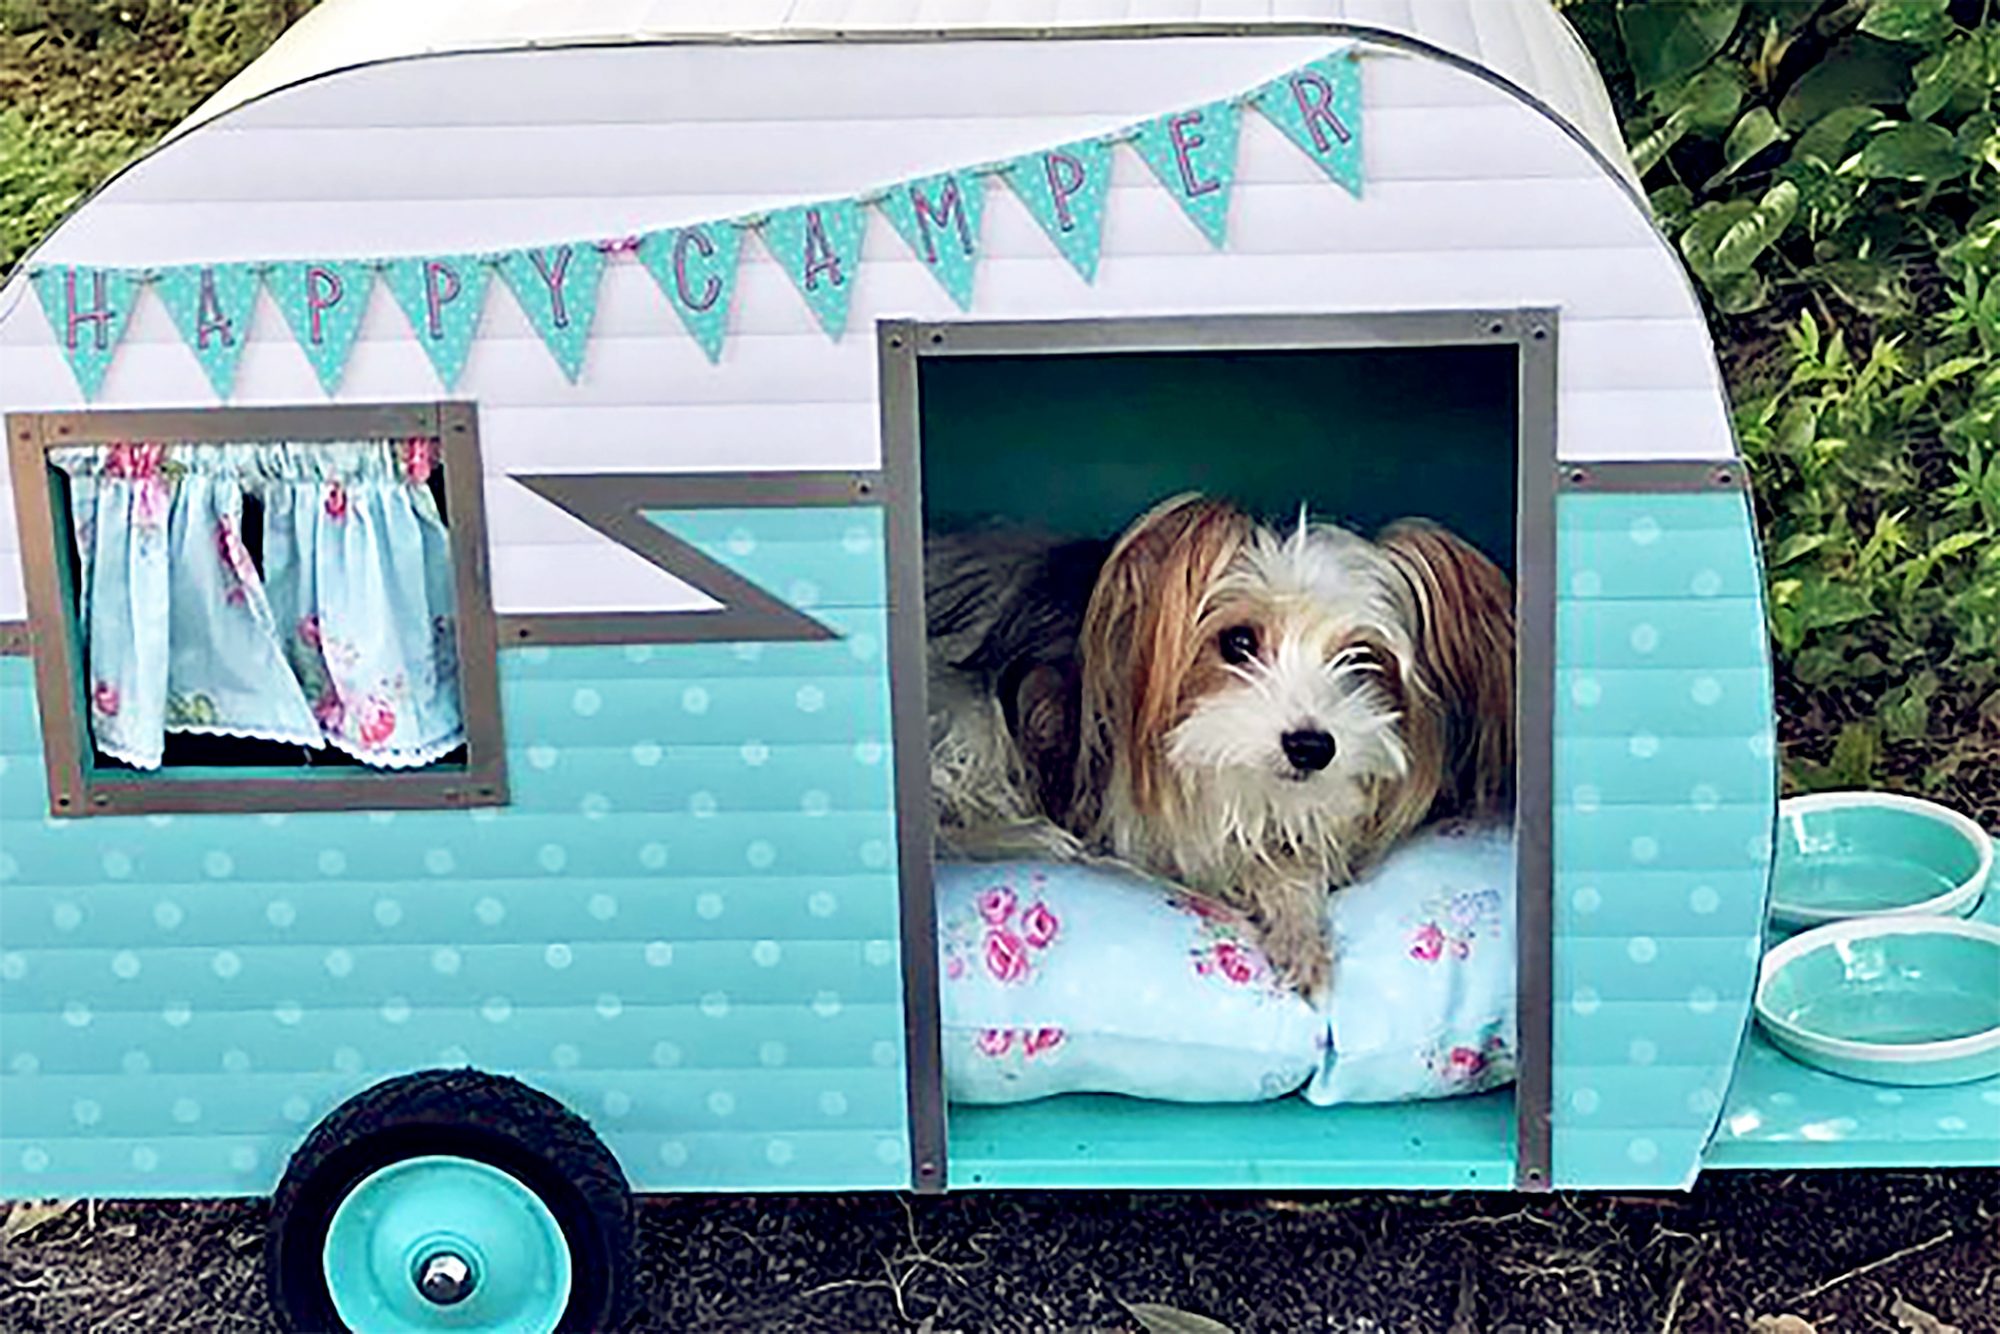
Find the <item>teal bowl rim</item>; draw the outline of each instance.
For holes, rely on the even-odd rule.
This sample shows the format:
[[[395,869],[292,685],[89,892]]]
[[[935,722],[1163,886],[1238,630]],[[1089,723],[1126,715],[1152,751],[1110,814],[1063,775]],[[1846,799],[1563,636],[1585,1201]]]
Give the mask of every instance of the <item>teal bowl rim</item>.
[[[1807,794],[1783,799],[1778,805],[1779,839],[1784,837],[1783,827],[1788,816],[1809,814],[1820,811],[1870,807],[1900,811],[1934,820],[1960,834],[1975,851],[1979,862],[1972,874],[1942,894],[1901,906],[1855,911],[1833,910],[1786,902],[1781,896],[1782,880],[1777,874],[1774,850],[1770,915],[1778,924],[1802,927],[1869,918],[1958,914],[1978,900],[1991,875],[1995,859],[1994,837],[1972,818],[1949,807],[1917,797],[1868,789]]]
[[[1767,1005],[1767,990],[1773,978],[1787,965],[1809,952],[1854,940],[1889,935],[1941,934],[1986,941],[2000,953],[2000,925],[1947,916],[1878,915],[1844,919],[1807,930],[1767,951],[1761,963],[1752,1005],[1759,1023],[1808,1050],[1830,1057],[1894,1064],[1956,1060],[2000,1049],[2000,1022],[1982,1031],[1960,1037],[1920,1043],[1876,1043],[1836,1037],[1779,1018]]]

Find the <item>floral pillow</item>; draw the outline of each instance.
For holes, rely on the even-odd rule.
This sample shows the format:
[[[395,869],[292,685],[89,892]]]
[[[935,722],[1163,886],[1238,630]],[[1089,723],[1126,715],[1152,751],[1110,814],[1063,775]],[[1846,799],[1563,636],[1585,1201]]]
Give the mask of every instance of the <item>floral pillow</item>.
[[[1330,897],[1328,920],[1334,952],[1334,981],[1324,1007],[1330,1041],[1324,1062],[1304,1093],[1315,1104],[1397,1101],[1483,1091],[1512,1082],[1516,1067],[1514,839],[1505,827],[1452,822],[1431,827],[1398,848],[1370,876]]]
[[[1011,1103],[1067,1092],[1099,1092],[1184,1102],[1239,1102],[1276,1098],[1297,1089],[1320,1068],[1325,1019],[1279,981],[1242,918],[1125,870],[1080,865],[946,864],[937,866],[944,1063],[948,1097],[963,1103]]]

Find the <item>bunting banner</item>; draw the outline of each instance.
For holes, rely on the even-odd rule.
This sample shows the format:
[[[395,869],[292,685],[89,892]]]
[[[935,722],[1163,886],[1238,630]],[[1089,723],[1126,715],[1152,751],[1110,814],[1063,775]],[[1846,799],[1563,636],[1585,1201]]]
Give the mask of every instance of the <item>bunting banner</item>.
[[[1087,283],[1094,282],[1100,253],[1104,203],[1110,179],[1112,145],[1107,139],[1075,142],[1014,159],[1004,164],[1001,172],[1040,227]]]
[[[489,265],[477,256],[463,255],[393,260],[383,266],[382,277],[446,390],[454,389],[462,373],[479,324],[492,271]]]
[[[1361,80],[1356,60],[1336,57],[1315,61],[1260,88],[1253,100],[1270,121],[1357,199],[1362,194],[1361,123]]]
[[[845,330],[853,280],[860,265],[866,215],[859,200],[843,199],[801,205],[771,213],[761,227],[766,248],[786,273],[827,335],[837,341]]]
[[[574,384],[581,376],[590,326],[594,318],[599,283],[605,266],[604,247],[592,242],[576,242],[511,252],[501,258],[498,269],[532,325],[567,378]]]
[[[575,239],[496,252],[194,264],[155,269],[67,265],[36,266],[28,274],[62,354],[86,400],[98,397],[141,294],[150,286],[220,399],[231,397],[262,286],[327,394],[338,392],[379,274],[443,388],[455,390],[473,353],[496,274],[569,382],[581,382],[604,273],[618,257],[636,258],[710,364],[724,358],[747,233],[755,232],[829,339],[845,333],[872,208],[880,212],[907,251],[959,310],[972,309],[993,177],[999,178],[1082,282],[1094,284],[1101,266],[1116,146],[1126,143],[1211,247],[1226,247],[1244,113],[1252,108],[1355,200],[1363,194],[1363,89],[1357,49],[1350,45],[1237,94],[998,161],[948,168],[846,197],[787,204],[756,215],[685,222],[617,239]]]
[[[227,399],[233,390],[237,367],[244,349],[260,283],[260,269],[251,264],[227,264],[208,266],[179,266],[160,271],[152,281],[185,344],[194,354],[218,396]]]
[[[899,235],[961,310],[971,309],[979,230],[984,208],[984,178],[972,171],[946,173],[898,185],[886,192],[879,205]]]
[[[1159,117],[1138,127],[1134,142],[1143,159],[1170,195],[1215,247],[1221,247],[1226,241],[1226,220],[1235,167],[1239,113],[1235,103],[1224,101]]]
[[[47,268],[30,275],[41,306],[85,399],[96,397],[129,321],[141,286],[139,275],[118,269]]]
[[[639,239],[637,256],[658,284],[683,323],[711,363],[719,362],[726,337],[729,309],[734,290],[743,229],[727,223],[699,224],[650,234]]]
[[[361,325],[375,271],[373,267],[360,261],[318,260],[274,263],[265,269],[265,284],[327,394],[336,392]]]

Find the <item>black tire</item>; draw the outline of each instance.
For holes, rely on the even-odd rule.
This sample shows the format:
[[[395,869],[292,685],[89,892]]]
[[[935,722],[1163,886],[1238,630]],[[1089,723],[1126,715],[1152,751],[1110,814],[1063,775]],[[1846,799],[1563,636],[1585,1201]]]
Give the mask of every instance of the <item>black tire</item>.
[[[374,1171],[405,1158],[436,1154],[475,1159],[504,1171],[535,1192],[560,1224],[571,1253],[572,1291],[558,1330],[565,1334],[591,1334],[614,1327],[623,1305],[631,1264],[633,1226],[629,1186],[619,1165],[585,1121],[557,1101],[515,1080],[467,1070],[421,1072],[386,1081],[352,1098],[323,1120],[294,1153],[273,1200],[266,1235],[266,1280],[271,1303],[282,1326],[296,1334],[349,1334],[336,1314],[323,1272],[323,1244],[333,1213],[351,1190]]]

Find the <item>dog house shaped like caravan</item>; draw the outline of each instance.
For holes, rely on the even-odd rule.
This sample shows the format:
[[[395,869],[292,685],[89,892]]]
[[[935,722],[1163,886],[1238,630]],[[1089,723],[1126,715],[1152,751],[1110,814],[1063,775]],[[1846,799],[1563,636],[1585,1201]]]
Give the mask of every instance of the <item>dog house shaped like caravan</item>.
[[[1681,1187],[1705,1164],[1994,1161],[1993,1142],[1939,1128],[1945,1090],[1863,1116],[1745,1033],[1765,910],[1775,796],[1771,683],[1754,528],[1700,306],[1648,215],[1589,57],[1544,0],[1300,0],[1291,4],[640,0],[626,4],[327,1],[160,147],[89,200],[0,292],[0,377],[18,519],[0,546],[0,1184],[11,1196],[267,1194],[313,1127],[386,1079],[441,1067],[510,1075],[578,1114],[637,1191],[1073,1186]],[[1401,1107],[1179,1106],[1074,1096],[1011,1109],[947,1109],[940,1084],[926,790],[919,543],[924,525],[1001,513],[1102,532],[1189,484],[1368,521],[1410,511],[1450,520],[1510,564],[1520,592],[1521,1081],[1512,1092]],[[70,445],[319,441],[436,437],[456,575],[464,747],[429,769],[118,767],[93,754],[60,456]],[[1359,90],[1347,180],[1246,93],[1298,69],[1351,60]],[[1076,251],[1044,197],[980,168],[1097,143],[1099,247]],[[1235,157],[1203,177],[1184,118],[1154,170],[1125,127],[1225,106]],[[898,220],[884,183],[973,179],[983,208]],[[940,267],[935,241],[970,223],[978,263]],[[594,303],[563,310],[561,263],[589,269]],[[733,259],[725,318],[701,303]]]

